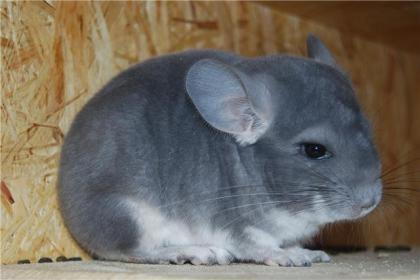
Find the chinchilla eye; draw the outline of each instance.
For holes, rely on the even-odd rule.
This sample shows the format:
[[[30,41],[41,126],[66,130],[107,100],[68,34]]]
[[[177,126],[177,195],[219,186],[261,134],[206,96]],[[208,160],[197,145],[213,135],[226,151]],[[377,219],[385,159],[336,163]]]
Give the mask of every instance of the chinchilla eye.
[[[326,147],[320,144],[314,143],[303,143],[302,146],[302,150],[305,155],[309,158],[314,159],[322,159],[329,158],[331,155],[326,148]]]

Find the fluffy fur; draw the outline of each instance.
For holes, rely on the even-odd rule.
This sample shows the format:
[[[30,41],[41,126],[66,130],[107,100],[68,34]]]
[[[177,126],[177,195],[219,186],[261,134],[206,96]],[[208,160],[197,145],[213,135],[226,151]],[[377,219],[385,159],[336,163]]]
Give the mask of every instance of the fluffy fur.
[[[103,259],[150,263],[226,264],[232,261],[244,261],[289,266],[300,266],[330,259],[325,253],[298,248],[302,241],[314,235],[322,225],[340,220],[359,218],[372,210],[381,199],[380,164],[368,124],[360,110],[349,80],[338,67],[326,47],[316,37],[308,36],[308,48],[311,58],[277,55],[249,58],[218,51],[190,51],[158,57],[136,65],[117,76],[93,97],[77,116],[66,138],[62,152],[58,192],[64,221],[77,242],[89,252]],[[300,144],[308,142],[323,144],[331,154],[330,158],[316,160],[305,157]]]

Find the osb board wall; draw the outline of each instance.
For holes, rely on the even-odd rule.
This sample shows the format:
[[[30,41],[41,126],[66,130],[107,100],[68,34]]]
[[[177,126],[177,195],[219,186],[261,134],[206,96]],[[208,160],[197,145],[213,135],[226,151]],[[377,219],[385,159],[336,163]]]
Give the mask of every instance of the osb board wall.
[[[60,255],[87,257],[71,239],[60,218],[55,193],[60,146],[74,116],[92,95],[111,77],[129,65],[153,56],[190,48],[214,48],[234,51],[249,56],[280,52],[287,52],[305,55],[305,37],[308,32],[318,34],[330,47],[341,64],[350,72],[361,101],[374,123],[377,140],[386,167],[395,166],[419,155],[420,134],[419,130],[420,88],[418,76],[420,72],[420,58],[355,38],[343,36],[335,30],[251,3],[237,2],[224,3],[188,2],[115,2],[111,3],[31,2],[1,2],[1,97],[1,158],[2,162],[1,231],[1,243],[2,263],[12,263],[20,259],[38,260],[41,256],[56,257]],[[396,209],[390,204],[359,224],[329,229],[321,236],[324,244],[420,244],[420,209],[414,192],[407,192],[399,198],[411,202],[413,206]],[[399,169],[401,174],[407,174],[405,181],[414,180],[412,164]]]

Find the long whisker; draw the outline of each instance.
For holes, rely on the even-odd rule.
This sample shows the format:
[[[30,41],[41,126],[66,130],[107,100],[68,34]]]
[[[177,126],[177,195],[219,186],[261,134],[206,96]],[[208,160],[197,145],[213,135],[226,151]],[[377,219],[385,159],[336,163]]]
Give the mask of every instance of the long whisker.
[[[420,192],[420,189],[407,187],[390,185],[386,185],[384,188],[384,191],[397,190],[409,191],[414,192]]]
[[[236,194],[219,196],[211,198],[203,199],[199,200],[193,199],[186,199],[163,205],[158,207],[160,209],[174,206],[191,202],[195,204],[201,204],[207,202],[212,202],[217,201],[223,199],[229,199],[237,197],[241,197],[270,196],[283,196],[294,197],[293,201],[291,202],[299,202],[299,196],[304,197],[308,196],[307,195],[307,194],[299,192],[292,192],[288,191],[290,192],[266,192],[254,193]],[[304,188],[300,190],[307,191],[316,191],[311,189],[303,187]]]
[[[383,184],[387,184],[400,183],[419,183],[420,181],[420,179],[416,179],[418,178],[414,179],[408,179],[404,180],[404,179],[389,181],[384,181]]]
[[[279,195],[283,195],[286,193],[282,192],[263,192],[265,193],[260,193],[242,194],[237,194],[231,195],[221,196],[214,198],[204,199],[199,201],[195,201],[195,202],[200,203],[212,201],[212,202],[215,201],[222,199],[228,199],[236,197],[240,197],[259,196]],[[169,205],[165,205],[165,207],[172,206],[175,204],[171,204]],[[163,208],[162,206],[158,208]],[[184,200],[183,203],[185,202]]]
[[[157,208],[165,208],[178,205],[189,201],[193,199],[194,201],[199,202],[212,201],[217,200],[223,198],[228,198],[238,196],[248,196],[251,194],[239,194],[231,196],[226,195],[221,197],[212,198],[201,200],[196,200],[197,197],[205,195],[211,195],[219,193],[219,192],[232,190],[246,188],[261,188],[265,189],[267,185],[249,185],[233,186],[224,188],[216,189],[218,190],[205,191],[198,194],[192,194],[188,197],[184,199],[173,202],[163,205],[162,205]],[[288,184],[286,185],[295,185],[300,187],[300,190],[306,190],[310,191],[312,189],[316,188],[321,189],[327,186],[325,185],[318,185],[308,184],[308,185],[296,183],[292,184],[292,182],[286,181],[279,181],[278,180],[279,184],[284,182]],[[298,195],[292,191],[284,192],[275,191],[273,192],[263,192],[266,194],[289,195],[291,194]],[[254,194],[257,195],[263,195],[262,194]]]
[[[162,205],[157,208],[164,208],[172,205],[176,205],[180,203],[186,202],[189,200],[198,196],[215,194],[219,192],[227,191],[231,190],[247,188],[265,188],[265,185],[261,184],[252,184],[248,185],[242,185],[232,186],[221,188],[215,189],[217,190],[204,191],[200,193],[196,193],[192,194],[189,195],[188,198],[169,203],[169,204]]]
[[[324,209],[325,207],[342,205],[344,201],[337,201],[325,203],[325,201],[319,202],[321,201],[313,201],[312,203],[308,203],[308,204],[304,206],[312,206],[311,211],[316,211]],[[223,227],[224,228],[231,225],[240,220],[246,218],[245,215],[248,215],[260,209],[259,207],[258,207],[254,209],[253,209],[238,217],[225,224]],[[266,216],[263,215],[258,222],[254,223],[253,222],[253,226],[257,226],[263,222],[266,221]],[[307,209],[300,211],[296,211],[293,213],[291,213],[292,216],[296,216],[308,210]],[[263,203],[258,203],[260,204],[255,204],[258,206],[262,206],[263,207],[267,206],[271,206],[271,204]],[[245,234],[245,232],[244,231],[241,235],[241,236]],[[246,207],[250,206],[250,205],[243,205]],[[276,202],[272,203],[272,204],[276,204]],[[252,206],[256,206],[255,205],[254,203]],[[316,206],[318,207],[313,207]]]
[[[403,207],[400,205],[395,203],[389,202],[385,203],[387,204],[383,204],[378,208],[382,209],[382,212],[385,217],[384,218],[385,222],[388,223],[390,223],[389,222],[386,217],[388,217],[392,212],[400,214],[403,214],[407,212],[409,208],[407,207]]]
[[[342,199],[335,201],[325,201],[322,203],[316,204],[316,203],[311,206],[318,206],[313,208],[309,210],[313,211],[316,211],[325,209],[327,207],[341,206],[346,204],[347,202],[346,200]],[[294,215],[298,215],[306,212],[309,209],[301,209],[303,210],[296,211],[294,214]]]
[[[255,223],[254,221],[253,226],[257,226],[262,223],[266,221],[266,216],[262,215],[264,216],[260,217],[259,221]],[[232,220],[234,221],[229,222],[226,226],[232,225],[233,223],[238,221],[244,218],[246,218],[242,215],[239,217]],[[256,205],[264,207],[269,206],[273,206],[270,204],[262,203],[264,204],[258,204]],[[246,213],[247,214],[252,213],[259,209],[260,208],[256,208]],[[244,232],[239,236],[242,236],[246,233]],[[293,215],[293,214],[294,213],[290,214]],[[274,202],[273,204],[275,204]]]
[[[219,215],[227,211],[239,209],[252,206],[270,205],[282,203],[289,202],[291,201],[281,200],[277,200],[275,201],[270,201],[266,202],[254,203],[242,205],[237,206],[233,207],[230,207],[217,212],[216,214],[215,212],[215,216]]]
[[[385,194],[383,197],[385,201],[387,199],[398,200],[402,202],[406,201],[409,202],[413,203],[413,204],[417,202],[418,204],[418,198],[407,195],[395,194]]]
[[[257,206],[253,209],[238,216],[237,218],[233,219],[229,222],[225,224],[221,227],[222,230],[233,224],[238,221],[245,218],[244,216],[257,211],[258,210],[259,210],[261,205],[259,205]]]
[[[395,174],[395,177],[389,177],[383,178],[383,182],[385,180],[392,180],[396,179],[407,178],[407,176],[412,175],[420,175],[420,171],[416,170],[412,171],[411,171],[403,173],[399,173]],[[411,178],[417,178],[415,177],[408,177]]]
[[[384,202],[388,202],[392,201],[393,202],[397,201],[403,203],[412,207],[416,201],[417,200],[409,198],[399,195],[394,195],[384,194],[384,199],[383,197]],[[400,204],[397,205],[401,206]]]
[[[403,163],[399,164],[396,166],[383,172],[379,177],[380,178],[384,178],[390,174],[412,163],[420,160],[420,157],[418,157]]]
[[[416,199],[410,196],[399,194],[385,193],[384,195],[384,199],[403,199],[407,201],[411,201],[415,202],[416,200]]]

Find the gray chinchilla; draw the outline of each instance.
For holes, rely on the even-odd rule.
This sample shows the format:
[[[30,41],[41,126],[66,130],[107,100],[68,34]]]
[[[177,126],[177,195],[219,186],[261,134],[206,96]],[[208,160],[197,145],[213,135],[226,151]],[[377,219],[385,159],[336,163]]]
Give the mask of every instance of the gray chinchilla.
[[[102,259],[146,263],[226,264],[232,262],[252,262],[286,266],[302,266],[330,260],[324,252],[304,249],[298,246],[315,235],[322,225],[336,221],[356,219],[365,215],[376,207],[382,197],[382,184],[379,178],[381,166],[373,141],[369,125],[359,108],[351,83],[319,39],[309,34],[307,41],[309,58],[281,55],[247,58],[219,51],[188,51],[154,58],[134,66],[118,75],[93,97],[76,117],[68,134],[62,151],[58,191],[60,206],[65,223],[75,239],[84,249]]]

